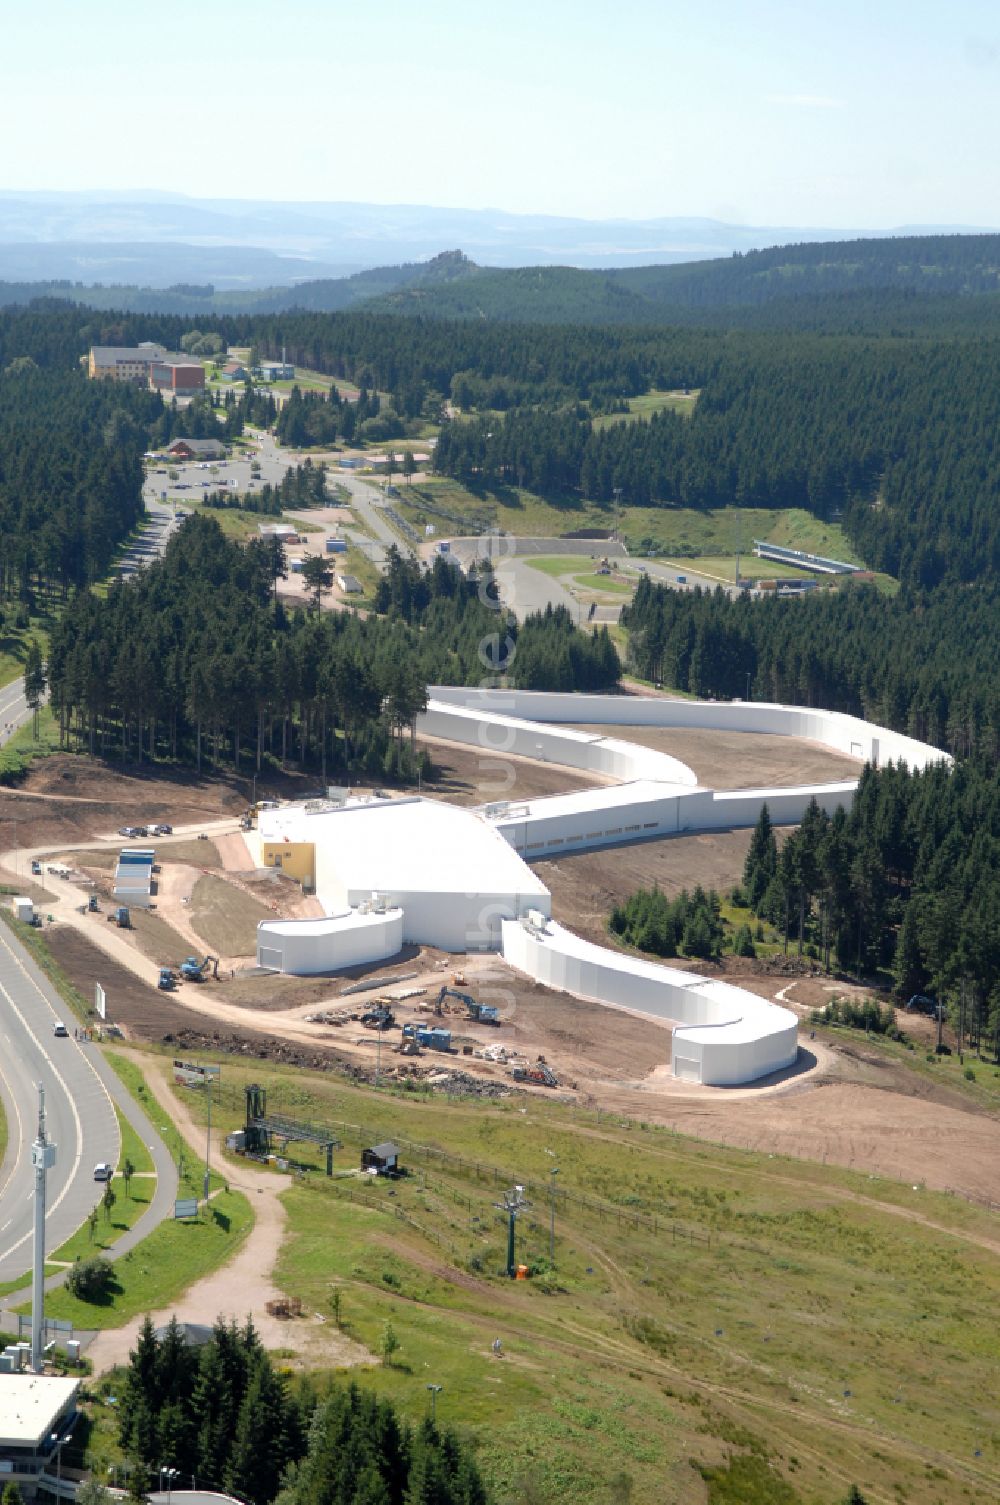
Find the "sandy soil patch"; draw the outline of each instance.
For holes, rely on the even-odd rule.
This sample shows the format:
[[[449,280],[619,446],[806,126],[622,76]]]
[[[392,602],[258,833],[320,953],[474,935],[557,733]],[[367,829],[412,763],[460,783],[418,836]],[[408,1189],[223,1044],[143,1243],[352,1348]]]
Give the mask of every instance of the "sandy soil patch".
[[[474,805],[496,800],[529,798],[592,788],[611,781],[594,774],[581,774],[571,769],[434,738],[417,737],[417,746],[426,748],[438,772],[438,778],[423,784],[421,792],[431,797],[444,799],[459,805]]]
[[[226,871],[243,872],[252,870],[254,866],[246,841],[242,833],[231,833],[216,837],[214,842],[221,864]]]
[[[719,789],[843,781],[859,777],[861,762],[812,741],[764,734],[696,729],[580,724],[575,729],[625,740],[672,755],[693,770],[702,784]]]

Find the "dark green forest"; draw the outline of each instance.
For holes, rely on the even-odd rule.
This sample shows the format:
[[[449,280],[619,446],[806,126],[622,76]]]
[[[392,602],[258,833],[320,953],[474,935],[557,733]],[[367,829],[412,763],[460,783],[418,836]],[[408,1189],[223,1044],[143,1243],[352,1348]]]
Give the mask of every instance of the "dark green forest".
[[[1000,686],[995,671],[1000,592],[996,585],[939,587],[936,591],[887,597],[867,584],[796,600],[743,597],[733,601],[723,592],[678,592],[643,579],[622,618],[629,631],[629,663],[639,676],[703,696],[730,698],[746,695],[748,674],[753,699],[818,706],[861,716],[963,756],[979,752],[992,764],[1000,764]]]
[[[37,596],[53,588],[61,595],[102,578],[112,562],[117,545],[141,517],[142,454],[146,444],[146,426],[159,405],[159,398],[130,389],[104,387],[63,372],[39,370],[29,362],[12,362],[0,379],[0,596],[33,607]]]
[[[918,773],[897,767],[865,768],[850,807],[829,817],[813,802],[800,826],[788,835],[779,851],[765,806],[752,841],[743,876],[743,894],[753,911],[779,927],[801,954],[807,943],[824,964],[866,976],[889,975],[901,1001],[921,992],[952,1000],[966,983],[968,1004],[964,1021],[972,1048],[989,1047],[1000,1060],[1000,941],[995,920],[1000,910],[1000,774],[967,761],[951,769],[940,763]]]
[[[444,1505],[487,1505],[488,1497],[471,1454],[453,1433],[439,1430],[429,1419],[415,1430],[398,1416],[392,1404],[354,1386],[331,1386],[318,1393],[307,1380],[294,1387],[274,1368],[250,1321],[242,1328],[218,1321],[208,1344],[190,1348],[174,1319],[158,1339],[147,1315],[127,1367],[119,1405],[119,1441],[133,1474],[130,1485],[134,1499],[157,1485],[158,1471],[167,1458],[185,1483],[192,1478],[200,1488],[228,1492],[252,1505],[269,1505],[279,1496],[284,1505],[398,1505],[418,1501]]]
[[[577,631],[566,612],[549,612],[518,625],[493,600],[490,580],[466,579],[440,559],[427,574],[394,552],[380,590],[381,616],[285,609],[273,589],[285,566],[279,543],[253,540],[245,546],[226,540],[212,518],[192,517],[169,544],[164,556],[129,582],[114,584],[103,599],[86,591],[78,594],[52,630],[48,669],[51,699],[63,740],[96,754],[138,761],[163,757],[233,769],[265,767],[265,759],[331,774],[361,772],[378,779],[411,778],[428,767],[412,748],[413,722],[425,705],[427,683],[476,683],[506,672],[509,681],[525,688],[608,688],[618,682],[619,661],[606,632],[589,637]]]

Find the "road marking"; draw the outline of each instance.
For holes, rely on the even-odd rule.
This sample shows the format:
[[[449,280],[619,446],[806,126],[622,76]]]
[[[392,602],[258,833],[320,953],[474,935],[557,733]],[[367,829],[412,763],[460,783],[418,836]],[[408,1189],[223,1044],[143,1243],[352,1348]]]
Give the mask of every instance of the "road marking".
[[[82,1158],[83,1148],[83,1131],[75,1101],[57,1067],[40,1042],[6,988],[0,983],[0,991],[6,998],[27,1033],[34,1042],[43,1058],[47,1061],[69,1104],[76,1127],[76,1155],[65,1184],[47,1213],[47,1218],[56,1211],[74,1184]],[[0,934],[0,945],[6,950],[25,978],[53,1014],[53,1018],[57,1017],[48,998],[28,971],[5,937]],[[74,1041],[74,1046],[99,1084],[107,1099],[112,1112],[115,1129],[118,1134],[120,1151],[120,1132],[112,1098],[104,1082],[87,1059],[86,1055]],[[0,1251],[0,1262],[4,1261],[33,1235],[28,1232],[6,1251]]]
[[[17,1150],[12,1160],[10,1170],[4,1184],[0,1188],[0,1198],[2,1198],[5,1188],[13,1176],[21,1157],[24,1145],[24,1132],[18,1104],[11,1087],[10,1082],[0,1064],[0,1076],[3,1080],[12,1104],[17,1125]],[[4,1037],[8,1044],[11,1044],[10,1037],[5,1033]]]

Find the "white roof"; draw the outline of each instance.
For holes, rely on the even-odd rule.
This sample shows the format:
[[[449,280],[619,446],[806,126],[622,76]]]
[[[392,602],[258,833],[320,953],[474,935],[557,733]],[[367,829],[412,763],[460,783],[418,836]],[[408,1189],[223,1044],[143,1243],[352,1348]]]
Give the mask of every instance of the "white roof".
[[[351,909],[323,918],[316,917],[286,920],[266,920],[259,922],[258,930],[265,929],[269,934],[285,936],[325,936],[350,930],[384,924],[401,913],[401,909],[388,907],[380,912],[363,913],[357,909]]]
[[[291,839],[329,845],[330,860],[344,889],[354,892],[509,893],[525,896],[547,896],[549,891],[490,822],[472,810],[429,799],[416,797],[351,803],[337,808],[313,811],[286,806],[279,812],[263,812],[259,822],[262,840],[270,840],[271,815],[281,817],[272,828]]]
[[[57,1420],[74,1398],[80,1383],[77,1379],[21,1373],[0,1374],[0,1446],[35,1446],[50,1435]]]
[[[691,793],[690,786],[649,780],[636,780],[628,783],[535,798],[519,802],[511,801],[507,810],[497,812],[492,818],[498,828],[517,825],[528,819],[544,819],[590,812],[600,813],[614,809],[647,803],[655,805],[667,799]]]

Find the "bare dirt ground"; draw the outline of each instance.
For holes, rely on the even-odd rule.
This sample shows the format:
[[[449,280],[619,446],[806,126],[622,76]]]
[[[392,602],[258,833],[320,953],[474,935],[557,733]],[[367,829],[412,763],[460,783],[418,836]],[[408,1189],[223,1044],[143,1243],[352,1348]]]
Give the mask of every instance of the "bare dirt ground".
[[[422,785],[424,794],[460,805],[474,805],[502,799],[523,799],[593,787],[606,781],[596,774],[580,774],[571,769],[437,739],[417,737],[417,747],[425,747],[437,770],[438,777]]]
[[[251,894],[224,879],[210,875],[199,875],[190,895],[190,923],[205,945],[222,957],[252,956],[255,952],[257,924],[274,917],[273,904],[265,904]]]
[[[204,1323],[231,1319],[241,1323],[250,1316],[265,1348],[289,1349],[307,1361],[342,1367],[371,1362],[371,1354],[363,1346],[346,1337],[324,1313],[309,1312],[297,1319],[281,1319],[267,1313],[266,1304],[282,1294],[273,1282],[273,1269],[285,1235],[286,1213],[279,1196],[291,1183],[290,1178],[257,1168],[250,1162],[226,1163],[228,1185],[246,1194],[252,1206],[255,1221],[243,1244],[231,1260],[191,1286],[172,1306],[151,1315],[155,1326],[165,1324],[173,1314],[180,1322]],[[204,1146],[204,1131],[167,1084],[165,1064],[147,1056],[131,1056],[143,1072],[154,1096],[176,1124],[190,1147],[200,1154]],[[137,1318],[122,1327],[98,1333],[86,1350],[97,1374],[127,1361],[144,1318]],[[214,1136],[217,1165],[221,1159],[221,1136]]]
[[[752,833],[749,829],[661,838],[642,843],[538,861],[531,864],[551,892],[553,918],[597,944],[607,944],[607,922],[609,910],[640,888],[656,885],[670,896],[699,884],[722,891],[739,882]]]
[[[794,738],[755,733],[694,729],[580,724],[575,729],[625,740],[669,754],[691,768],[702,784],[717,789],[780,786],[856,779],[862,770],[859,761],[816,743]]]

